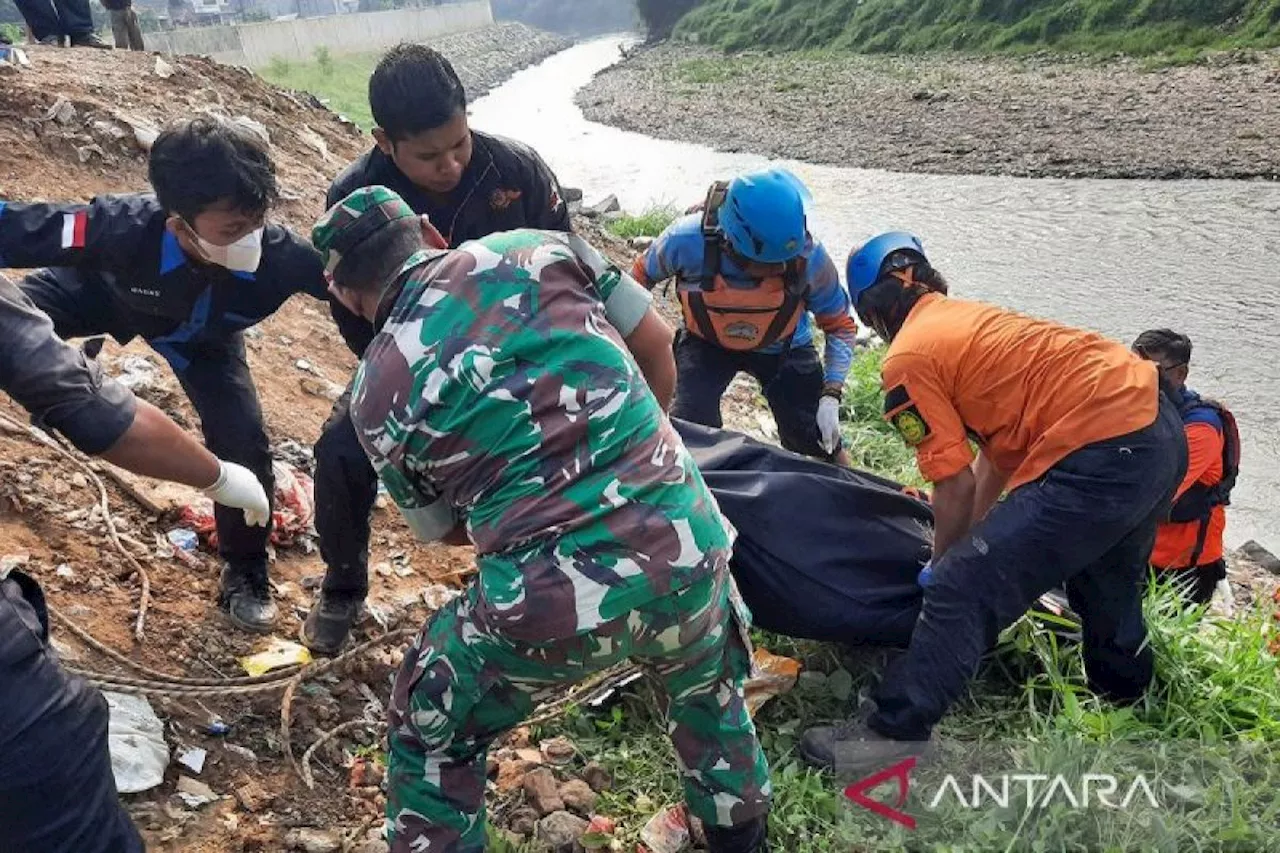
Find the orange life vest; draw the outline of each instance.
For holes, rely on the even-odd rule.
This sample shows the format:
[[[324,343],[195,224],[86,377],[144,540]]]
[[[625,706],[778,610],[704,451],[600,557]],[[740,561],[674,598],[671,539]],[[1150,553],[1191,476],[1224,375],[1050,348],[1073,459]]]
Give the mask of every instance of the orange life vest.
[[[727,182],[716,182],[709,191],[703,214],[704,259],[702,273],[695,286],[679,287],[678,292],[687,331],[709,342],[729,350],[750,351],[764,348],[793,333],[803,313],[806,293],[804,257],[788,261],[782,274],[761,280],[753,287],[731,287],[720,272],[722,248],[718,213],[727,189]]]

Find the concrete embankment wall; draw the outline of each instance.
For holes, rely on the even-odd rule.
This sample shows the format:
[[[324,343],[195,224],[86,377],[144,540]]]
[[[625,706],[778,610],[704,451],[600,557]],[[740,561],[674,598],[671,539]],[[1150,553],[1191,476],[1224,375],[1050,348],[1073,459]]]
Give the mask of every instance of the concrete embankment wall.
[[[147,35],[148,48],[174,54],[208,55],[221,62],[259,68],[278,57],[291,61],[311,61],[317,47],[324,46],[334,54],[382,50],[402,41],[425,41],[442,36],[487,27],[494,21],[488,0],[473,2],[452,3],[439,6],[220,27],[194,28]]]

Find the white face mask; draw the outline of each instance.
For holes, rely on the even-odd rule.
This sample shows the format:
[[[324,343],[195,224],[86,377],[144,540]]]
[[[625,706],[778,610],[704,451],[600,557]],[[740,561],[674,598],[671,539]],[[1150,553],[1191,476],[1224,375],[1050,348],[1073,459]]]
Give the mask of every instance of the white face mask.
[[[227,246],[220,246],[209,242],[190,229],[202,253],[208,261],[232,271],[254,273],[260,265],[262,250],[262,239],[265,227],[260,227]]]

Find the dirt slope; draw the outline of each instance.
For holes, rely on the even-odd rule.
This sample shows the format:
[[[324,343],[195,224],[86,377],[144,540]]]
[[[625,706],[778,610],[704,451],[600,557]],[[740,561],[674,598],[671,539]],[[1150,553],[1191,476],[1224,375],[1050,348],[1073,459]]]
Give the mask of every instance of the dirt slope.
[[[146,189],[144,143],[167,121],[205,111],[247,119],[264,127],[272,144],[286,200],[277,215],[283,223],[305,231],[322,211],[324,193],[332,176],[368,146],[368,139],[305,96],[277,90],[250,73],[202,59],[31,48],[31,68],[0,75],[0,199],[85,200],[96,194]],[[91,513],[95,488],[56,454],[21,435],[0,434],[0,556],[15,557],[44,584],[51,601],[103,641],[157,669],[190,676],[243,675],[234,658],[259,648],[262,642],[230,629],[214,606],[218,563],[208,552],[196,555],[192,566],[156,552],[156,538],[175,526],[173,519],[155,519],[111,484],[111,506],[123,533],[146,554],[153,595],[144,643],[134,643],[131,633],[140,587],[107,541],[101,519]],[[128,799],[153,851],[284,850],[295,827],[313,826],[326,831],[354,830],[381,812],[377,788],[349,789],[342,750],[373,739],[360,731],[317,753],[317,790],[309,793],[290,772],[279,744],[279,693],[255,699],[187,698],[152,702],[166,722],[170,747],[204,747],[210,756],[199,779],[224,796],[255,780],[273,800],[253,813],[230,798],[194,811],[171,797],[179,769],[171,765],[165,786]],[[249,353],[274,447],[295,459],[315,440],[332,404],[326,393],[346,382],[355,363],[321,304],[298,296],[250,336]],[[423,620],[422,590],[440,582],[456,585],[470,564],[468,551],[416,547],[393,509],[375,514],[371,604],[388,624],[417,625]],[[360,715],[369,702],[361,684],[383,699],[399,652],[389,650],[363,659],[354,670],[316,681],[299,695],[294,712],[294,750],[299,756],[319,731]],[[280,550],[272,575],[283,614],[277,636],[294,638],[313,593],[304,589],[324,571],[318,556],[293,548]],[[163,361],[136,342],[124,350],[109,343],[102,359],[117,371],[126,357],[139,355],[156,365],[156,378],[139,391],[192,428],[197,422]],[[77,667],[120,671],[63,630],[54,633]],[[213,714],[232,724],[231,734],[218,738],[203,732]],[[5,399],[0,412],[25,423],[23,412]],[[367,619],[360,634],[382,632],[375,620]],[[255,761],[228,744],[253,750]]]

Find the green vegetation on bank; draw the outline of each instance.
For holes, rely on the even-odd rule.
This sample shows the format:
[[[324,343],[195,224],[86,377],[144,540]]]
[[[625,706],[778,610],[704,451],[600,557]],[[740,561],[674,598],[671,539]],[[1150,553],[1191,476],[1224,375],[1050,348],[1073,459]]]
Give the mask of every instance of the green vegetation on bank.
[[[1017,52],[1043,49],[1101,54],[1122,53],[1135,55],[1240,48],[1280,47],[1280,0],[705,0],[679,21],[675,33],[732,51],[751,49],[829,49],[859,52],[919,52],[939,50],[986,52]]]
[[[615,235],[624,239],[639,237],[658,237],[680,214],[674,206],[666,205],[652,207],[637,215],[626,214],[605,223],[606,229]]]
[[[368,80],[380,57],[380,53],[365,53],[335,56],[324,46],[317,48],[312,61],[304,63],[292,62],[278,58],[259,71],[263,78],[274,85],[310,93],[324,101],[329,108],[351,120],[367,131],[372,128],[373,122],[368,103]]]

